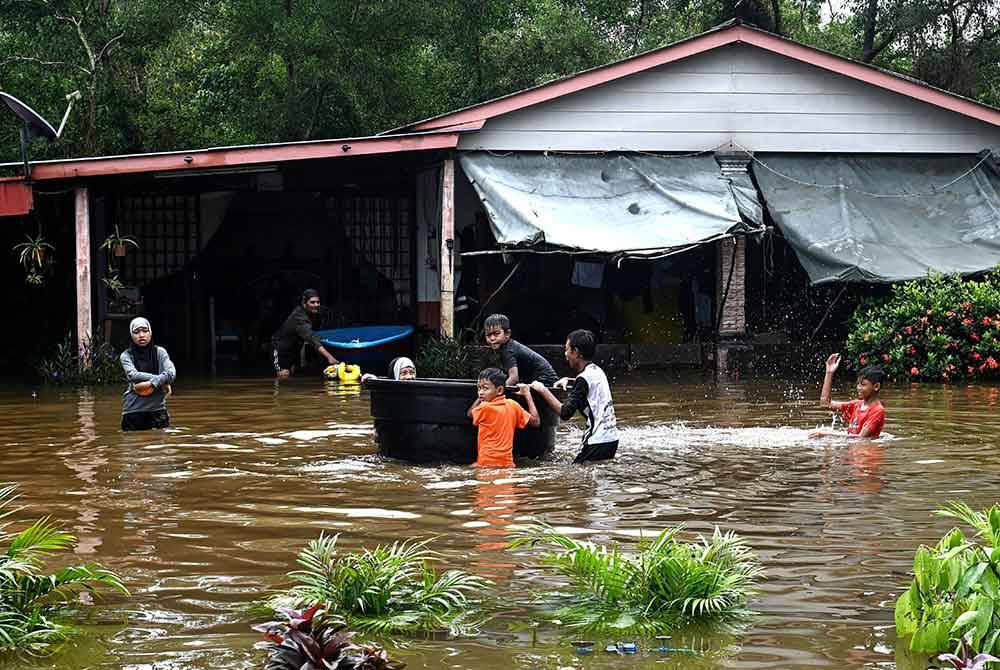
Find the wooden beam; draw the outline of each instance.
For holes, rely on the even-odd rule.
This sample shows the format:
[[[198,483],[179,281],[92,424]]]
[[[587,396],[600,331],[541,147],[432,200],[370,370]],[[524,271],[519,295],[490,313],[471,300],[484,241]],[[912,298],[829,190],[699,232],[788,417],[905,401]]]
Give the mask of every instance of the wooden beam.
[[[90,216],[88,188],[76,188],[75,194],[76,288],[77,322],[77,335],[78,351],[81,356],[81,363],[87,365],[83,358],[84,351],[92,339],[91,267]]]
[[[441,203],[441,231],[440,278],[440,332],[443,337],[454,337],[454,264],[453,260],[454,244],[454,159],[444,159],[442,168]]]

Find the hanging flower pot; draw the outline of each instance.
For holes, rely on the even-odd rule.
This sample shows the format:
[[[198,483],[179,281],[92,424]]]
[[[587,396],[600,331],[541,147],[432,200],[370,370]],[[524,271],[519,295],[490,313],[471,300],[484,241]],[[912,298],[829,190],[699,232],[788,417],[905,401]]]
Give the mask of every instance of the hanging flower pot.
[[[47,252],[55,248],[40,235],[34,238],[26,235],[26,241],[15,245],[13,249],[18,256],[20,262],[28,274],[39,274],[46,266],[46,262]]]
[[[116,243],[113,248],[113,252],[116,257],[126,257],[126,245],[123,243]]]
[[[114,233],[106,238],[101,244],[101,248],[116,257],[120,258],[126,256],[128,246],[130,245],[136,248],[139,246],[136,240],[128,236],[123,236],[120,234],[117,226],[115,226]]]

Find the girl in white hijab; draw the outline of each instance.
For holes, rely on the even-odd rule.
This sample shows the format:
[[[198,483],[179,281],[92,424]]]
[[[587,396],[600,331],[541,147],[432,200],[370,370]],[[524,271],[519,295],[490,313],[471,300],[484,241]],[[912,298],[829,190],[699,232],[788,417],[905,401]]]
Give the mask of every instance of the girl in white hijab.
[[[411,359],[407,357],[400,357],[393,359],[389,366],[390,377],[395,380],[413,380],[417,378],[415,365]],[[378,378],[373,374],[364,374],[361,379],[362,383]]]
[[[166,350],[153,344],[151,326],[148,320],[142,317],[137,317],[131,321],[129,329],[133,344],[120,355],[120,361],[128,383],[123,399],[121,427],[123,431],[134,431],[169,427],[169,417],[166,407],[166,398],[170,395],[172,382],[176,379],[176,370]]]

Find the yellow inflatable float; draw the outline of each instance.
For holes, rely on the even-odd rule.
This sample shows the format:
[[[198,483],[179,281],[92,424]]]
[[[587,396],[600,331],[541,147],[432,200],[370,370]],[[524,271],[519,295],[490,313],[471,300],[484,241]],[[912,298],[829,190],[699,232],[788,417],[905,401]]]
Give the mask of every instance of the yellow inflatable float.
[[[329,379],[338,379],[342,382],[357,382],[360,378],[362,373],[359,365],[354,365],[342,363],[326,367],[324,371],[325,376]]]

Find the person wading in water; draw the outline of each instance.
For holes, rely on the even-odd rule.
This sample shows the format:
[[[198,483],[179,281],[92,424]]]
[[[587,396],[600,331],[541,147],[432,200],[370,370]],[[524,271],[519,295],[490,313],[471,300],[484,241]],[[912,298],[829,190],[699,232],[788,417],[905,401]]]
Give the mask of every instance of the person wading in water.
[[[291,375],[303,344],[310,343],[320,355],[324,357],[329,365],[335,365],[339,362],[327,351],[313,331],[313,319],[320,310],[321,304],[319,293],[314,289],[306,289],[301,296],[301,304],[294,309],[272,338],[274,367],[279,379],[285,379]]]
[[[166,350],[153,344],[150,322],[142,317],[137,317],[130,322],[131,346],[120,355],[120,362],[129,384],[123,397],[121,427],[123,431],[136,431],[169,428],[169,415],[166,408],[166,398],[171,395],[171,385],[176,377],[176,370]]]

